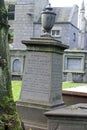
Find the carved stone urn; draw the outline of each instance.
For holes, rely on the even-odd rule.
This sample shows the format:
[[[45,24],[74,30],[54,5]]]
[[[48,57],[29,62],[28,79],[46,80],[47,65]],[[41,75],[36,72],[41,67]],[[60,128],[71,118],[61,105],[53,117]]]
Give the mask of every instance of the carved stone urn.
[[[55,22],[55,20],[56,12],[55,14],[52,10],[54,9],[50,6],[52,5],[50,4],[42,11],[41,16],[41,20],[42,26],[44,30],[43,29],[44,33],[49,34],[50,34],[50,32]]]

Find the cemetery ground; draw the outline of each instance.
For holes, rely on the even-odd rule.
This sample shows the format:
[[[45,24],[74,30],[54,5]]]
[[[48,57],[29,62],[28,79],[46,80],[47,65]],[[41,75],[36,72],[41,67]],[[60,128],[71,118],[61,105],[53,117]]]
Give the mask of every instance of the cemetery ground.
[[[15,101],[17,101],[19,99],[22,85],[22,81],[12,81],[12,89],[14,100]],[[86,87],[87,83],[81,83],[67,82],[63,82],[62,85],[62,89],[74,87],[80,86],[84,86],[85,85]]]

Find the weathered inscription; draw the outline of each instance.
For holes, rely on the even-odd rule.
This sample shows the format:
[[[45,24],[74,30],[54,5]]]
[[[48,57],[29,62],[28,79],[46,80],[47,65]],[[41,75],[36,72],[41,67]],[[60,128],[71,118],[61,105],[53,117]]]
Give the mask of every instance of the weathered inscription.
[[[51,79],[51,64],[50,66],[51,61],[50,56],[50,52],[49,54],[37,52],[30,52],[27,58],[27,63],[25,65],[26,69],[25,67],[25,71],[23,85],[23,90],[22,95],[23,93],[22,97],[32,99],[43,100],[47,100],[48,98],[49,90]]]

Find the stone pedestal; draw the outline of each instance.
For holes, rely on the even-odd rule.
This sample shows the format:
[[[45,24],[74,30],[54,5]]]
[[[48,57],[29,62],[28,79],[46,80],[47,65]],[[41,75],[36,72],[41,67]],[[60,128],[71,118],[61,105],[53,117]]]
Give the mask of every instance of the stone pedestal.
[[[59,109],[54,110],[46,113],[46,115],[48,118],[48,130],[86,130],[87,128],[87,104],[78,104],[74,105],[67,107]]]
[[[47,119],[44,115],[44,111],[45,112],[52,109],[53,108],[64,105],[63,104],[62,95],[62,58],[64,50],[65,48],[66,50],[67,46],[63,44],[59,41],[55,40],[52,38],[48,36],[43,36],[45,37],[35,38],[31,38],[31,40],[29,41],[21,41],[27,46],[27,50],[25,62],[25,66],[23,80],[22,89],[20,99],[17,103],[17,107],[23,122],[29,128],[27,129],[32,128],[32,130],[42,130],[47,129]]]

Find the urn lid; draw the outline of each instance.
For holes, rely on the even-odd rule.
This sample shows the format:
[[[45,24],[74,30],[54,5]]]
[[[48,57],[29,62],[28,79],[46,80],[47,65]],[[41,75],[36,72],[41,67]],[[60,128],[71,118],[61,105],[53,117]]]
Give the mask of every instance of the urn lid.
[[[53,12],[53,8],[52,8],[50,3],[49,3],[42,12],[42,14],[45,13],[50,13],[56,15],[56,14],[57,13]]]

